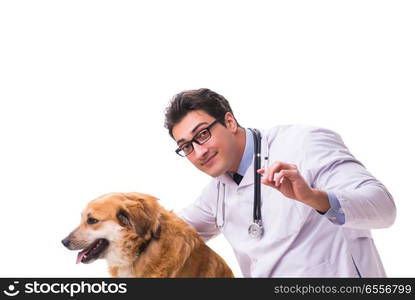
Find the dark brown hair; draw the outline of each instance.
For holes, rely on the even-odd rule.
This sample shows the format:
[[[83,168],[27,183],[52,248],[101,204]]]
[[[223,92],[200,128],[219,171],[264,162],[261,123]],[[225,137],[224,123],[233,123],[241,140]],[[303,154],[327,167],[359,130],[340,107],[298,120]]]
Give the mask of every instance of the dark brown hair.
[[[202,89],[184,91],[174,96],[169,105],[165,111],[165,120],[164,125],[169,131],[170,136],[173,137],[172,132],[173,127],[178,123],[191,111],[198,110],[202,110],[219,121],[222,125],[226,126],[224,121],[224,117],[227,112],[233,113],[228,101],[221,95],[206,88],[200,88]]]

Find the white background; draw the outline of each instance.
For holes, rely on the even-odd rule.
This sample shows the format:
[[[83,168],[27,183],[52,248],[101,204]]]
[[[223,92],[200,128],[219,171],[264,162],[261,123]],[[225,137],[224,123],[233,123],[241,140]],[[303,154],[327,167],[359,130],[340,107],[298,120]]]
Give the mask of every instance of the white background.
[[[139,191],[157,196],[166,208],[177,210],[192,202],[210,179],[174,153],[175,145],[163,125],[165,108],[173,95],[185,89],[207,87],[224,95],[230,102],[238,121],[245,127],[269,128],[278,124],[299,123],[326,127],[339,132],[352,153],[363,162],[372,174],[383,182],[395,198],[398,211],[396,222],[391,228],[372,231],[389,277],[415,276],[414,211],[414,159],[415,41],[415,5],[412,1],[144,1],[0,1],[0,276],[79,277],[107,277],[106,262],[102,260],[89,265],[75,265],[76,253],[66,250],[60,242],[80,222],[80,214],[88,201],[108,192]],[[230,263],[236,275],[241,275],[232,250],[224,238],[220,236],[208,244]]]

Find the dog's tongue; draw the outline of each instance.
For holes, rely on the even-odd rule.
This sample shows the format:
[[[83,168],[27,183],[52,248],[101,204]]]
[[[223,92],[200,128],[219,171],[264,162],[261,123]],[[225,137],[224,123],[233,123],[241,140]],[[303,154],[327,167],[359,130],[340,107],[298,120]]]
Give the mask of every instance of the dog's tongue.
[[[82,250],[81,252],[79,252],[77,257],[76,264],[79,264],[84,256],[86,256],[86,253],[88,249],[86,249]]]

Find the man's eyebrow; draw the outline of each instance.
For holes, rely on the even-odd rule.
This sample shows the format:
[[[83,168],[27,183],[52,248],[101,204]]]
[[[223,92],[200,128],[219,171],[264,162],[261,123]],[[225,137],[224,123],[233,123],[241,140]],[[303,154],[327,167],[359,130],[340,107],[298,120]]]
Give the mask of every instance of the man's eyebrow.
[[[198,124],[192,129],[191,133],[193,133],[201,126],[205,124],[210,124],[207,122],[202,122]],[[178,144],[184,141],[185,141],[185,139],[181,139],[176,142]]]

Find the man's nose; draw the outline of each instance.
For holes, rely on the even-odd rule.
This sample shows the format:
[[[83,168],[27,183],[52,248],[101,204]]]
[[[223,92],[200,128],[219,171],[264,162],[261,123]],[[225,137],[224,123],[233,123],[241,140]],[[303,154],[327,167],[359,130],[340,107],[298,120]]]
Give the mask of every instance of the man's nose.
[[[204,145],[200,145],[196,143],[193,144],[194,151],[196,155],[196,159],[197,158],[199,159],[203,157],[208,150]]]

